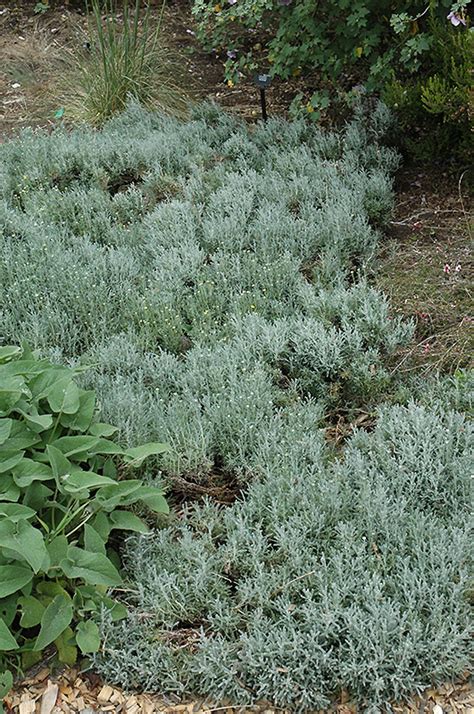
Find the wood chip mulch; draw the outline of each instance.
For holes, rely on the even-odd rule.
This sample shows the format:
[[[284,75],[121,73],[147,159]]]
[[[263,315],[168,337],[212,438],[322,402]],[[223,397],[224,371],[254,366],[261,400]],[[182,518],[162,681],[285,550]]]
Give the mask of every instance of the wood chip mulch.
[[[244,712],[257,712],[261,714],[288,714],[284,710],[272,708],[267,704],[252,707],[223,705],[213,705],[201,700],[182,703],[148,694],[130,693],[104,683],[96,675],[89,673],[82,673],[77,669],[69,669],[53,677],[48,667],[44,667],[32,677],[21,682],[16,687],[4,701],[6,714],[97,714],[102,711],[117,714],[210,714],[215,711],[224,714],[240,714]],[[448,683],[436,689],[428,689],[419,697],[406,704],[392,706],[392,711],[396,714],[474,714],[474,687],[467,674],[463,681],[455,683]],[[349,701],[347,695],[343,692],[339,701],[330,711],[336,714],[356,714],[357,710]]]

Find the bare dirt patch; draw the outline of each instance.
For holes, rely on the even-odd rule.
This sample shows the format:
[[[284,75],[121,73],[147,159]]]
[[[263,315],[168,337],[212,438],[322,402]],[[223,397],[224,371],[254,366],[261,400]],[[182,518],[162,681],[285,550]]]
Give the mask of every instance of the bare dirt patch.
[[[469,177],[467,172],[444,171],[438,167],[401,169],[396,182],[397,198],[396,211],[388,233],[381,245],[378,284],[388,295],[395,312],[414,319],[416,326],[416,342],[401,354],[395,366],[404,371],[420,370],[424,373],[436,370],[451,372],[470,366],[474,349],[474,332],[473,293],[474,263],[472,251],[472,241],[474,237],[474,219],[468,183]]]

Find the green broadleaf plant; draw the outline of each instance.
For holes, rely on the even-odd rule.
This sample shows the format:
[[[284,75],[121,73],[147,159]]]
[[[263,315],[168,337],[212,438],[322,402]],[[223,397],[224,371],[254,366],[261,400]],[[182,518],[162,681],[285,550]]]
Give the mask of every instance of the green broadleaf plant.
[[[98,612],[108,611],[114,621],[126,616],[126,609],[107,594],[107,589],[122,584],[121,576],[108,554],[107,543],[112,529],[145,533],[149,528],[139,517],[125,509],[139,501],[153,512],[168,513],[168,506],[161,490],[144,485],[140,478],[126,479],[127,470],[141,466],[146,458],[163,453],[169,447],[159,443],[151,443],[126,450],[110,439],[117,429],[94,420],[95,392],[82,390],[76,383],[74,370],[39,360],[26,348],[0,347],[0,700],[6,695],[13,682],[12,670],[14,660],[23,669],[41,658],[41,652],[54,643],[59,661],[69,664],[74,662],[79,652],[84,655],[97,652],[100,644],[99,629],[93,618]]]

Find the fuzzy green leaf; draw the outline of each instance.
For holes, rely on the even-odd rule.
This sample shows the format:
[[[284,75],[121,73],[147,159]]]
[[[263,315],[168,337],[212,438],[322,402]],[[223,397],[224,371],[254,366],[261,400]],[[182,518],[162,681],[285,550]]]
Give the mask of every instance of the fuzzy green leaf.
[[[44,605],[36,598],[30,595],[18,598],[18,605],[20,606],[22,613],[20,621],[20,626],[27,628],[33,627],[37,625],[41,622],[45,609]]]
[[[0,364],[3,364],[9,361],[13,358],[21,354],[21,348],[17,346],[2,346],[0,349]]]
[[[125,462],[134,467],[139,467],[148,456],[163,454],[171,449],[168,445],[156,442],[151,442],[146,444],[126,450],[123,457]]]
[[[87,522],[84,527],[84,542],[85,550],[90,552],[106,554],[105,543],[104,539],[100,536],[98,532]]]
[[[39,432],[47,430],[52,426],[53,422],[53,418],[51,414],[28,414],[22,411],[18,412],[22,415],[26,423],[30,429],[36,432]]]
[[[86,432],[88,429],[93,436],[94,432],[89,428],[94,414],[96,402],[95,392],[89,390],[85,391],[80,390],[79,395],[79,408],[75,414],[63,414],[61,418],[61,424],[65,427],[74,431]]]
[[[148,508],[156,513],[167,514],[170,512],[169,506],[161,490],[151,486],[143,486],[137,493],[138,500],[142,501]]]
[[[92,434],[99,437],[110,437],[114,435],[118,430],[118,428],[106,423],[97,422],[90,425],[89,432]]]
[[[60,535],[46,545],[50,560],[50,568],[58,567],[63,559],[67,558],[68,540],[65,535]]]
[[[23,458],[12,470],[14,481],[21,488],[25,488],[31,485],[32,481],[43,481],[53,479],[53,474],[51,468],[44,464],[34,460],[26,458]]]
[[[35,643],[34,650],[37,651],[42,650],[48,645],[59,637],[69,625],[73,616],[73,608],[72,601],[63,595],[57,595],[44,611],[41,621],[41,628]]]
[[[24,452],[10,451],[4,451],[0,455],[0,474],[5,473],[12,470],[23,458]]]
[[[119,573],[109,559],[104,555],[100,553],[89,552],[71,545],[68,549],[67,558],[61,562],[61,566],[65,575],[69,578],[82,578],[87,584],[96,585],[115,586],[121,584],[122,580]]]
[[[110,520],[112,525],[112,529],[117,529],[134,531],[140,533],[149,533],[149,528],[139,517],[128,511],[115,510],[110,515]]]
[[[90,471],[82,471],[69,474],[63,477],[64,490],[70,493],[75,493],[85,489],[94,489],[117,484],[113,480]]]
[[[61,477],[72,472],[72,465],[66,457],[62,453],[60,450],[53,446],[47,445],[46,451],[52,470],[54,477],[59,485]]]
[[[62,663],[71,666],[75,664],[77,660],[77,648],[75,644],[75,638],[74,633],[71,627],[67,627],[54,641],[56,647],[58,652],[58,660]]]
[[[57,413],[74,414],[78,411],[80,405],[79,394],[79,389],[73,381],[71,376],[67,376],[54,382],[47,392],[47,399],[52,411]]]
[[[21,520],[29,519],[33,518],[36,514],[34,510],[21,504],[11,503],[0,503],[0,517],[3,516],[13,523],[17,523]],[[3,522],[0,518],[0,524]]]
[[[89,654],[97,652],[100,646],[100,633],[97,624],[91,621],[79,622],[76,631],[76,641],[79,648],[83,654]]]
[[[13,686],[13,674],[9,671],[0,672],[0,707],[1,705],[1,700],[6,697]]]
[[[10,377],[4,378],[0,372],[0,417],[4,416],[8,416],[11,410],[14,406],[21,398],[25,389],[24,380],[20,377]]]
[[[17,523],[8,520],[0,521],[0,548],[6,548],[12,550],[28,563],[36,574],[43,567],[48,567],[49,563],[49,558],[41,531],[35,528],[27,520],[21,520]]]
[[[18,649],[18,645],[15,639],[11,633],[9,629],[0,617],[0,651],[9,651],[13,650]]]
[[[20,590],[33,579],[33,573],[31,569],[15,565],[0,565],[0,598],[6,597]]]
[[[10,434],[13,422],[12,419],[6,418],[0,418],[0,445],[2,445],[8,438]]]

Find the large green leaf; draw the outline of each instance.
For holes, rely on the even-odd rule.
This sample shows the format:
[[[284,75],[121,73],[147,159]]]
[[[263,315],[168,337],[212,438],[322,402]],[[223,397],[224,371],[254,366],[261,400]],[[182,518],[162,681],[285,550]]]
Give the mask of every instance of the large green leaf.
[[[142,486],[142,482],[139,480],[125,480],[127,481],[118,482],[111,486],[106,486],[97,493],[97,499],[98,501],[106,511],[110,511],[118,506],[129,505],[132,503],[136,502],[134,495]]]
[[[38,595],[42,596],[47,604],[58,595],[62,595],[67,598],[69,598],[68,593],[60,583],[56,581],[42,581],[37,584],[36,589]]]
[[[143,533],[148,533],[150,528],[138,517],[128,511],[115,510],[110,515],[110,519],[113,529],[128,530]]]
[[[41,650],[58,638],[70,624],[73,616],[73,607],[71,599],[70,599],[61,594],[56,596],[44,611],[41,621],[41,627],[33,649],[37,651]]]
[[[26,423],[31,430],[39,433],[39,432],[47,430],[52,426],[53,422],[53,418],[51,414],[41,414],[43,415],[27,413],[19,410],[19,412],[23,417]]]
[[[166,452],[171,449],[168,445],[156,442],[151,442],[146,444],[126,450],[123,457],[125,462],[134,467],[140,466],[147,457],[154,455],[158,455]]]
[[[33,482],[27,489],[23,499],[25,505],[27,505],[37,511],[41,510],[45,505],[47,500],[53,495],[53,491],[49,488],[39,482]]]
[[[6,671],[0,672],[0,707],[1,707],[1,700],[7,696],[13,685],[13,674],[8,670]],[[0,714],[3,709],[0,708]]]
[[[41,437],[34,431],[29,428],[23,421],[16,419],[13,422],[9,438],[4,443],[3,449],[14,451],[18,451],[30,448],[32,446],[41,442]]]
[[[47,549],[50,559],[50,568],[58,567],[63,559],[67,558],[67,551],[69,543],[67,537],[64,535],[59,535],[46,545]]]
[[[118,428],[106,423],[97,422],[90,425],[89,432],[94,435],[101,437],[110,437],[118,431]]]
[[[3,516],[13,523],[16,523],[21,520],[33,518],[36,514],[34,510],[22,504],[10,503],[4,503],[0,502],[0,516]],[[2,523],[2,519],[0,518],[0,524]]]
[[[20,399],[26,389],[24,380],[21,376],[13,377],[4,377],[0,372],[0,416],[8,416],[15,405]]]
[[[7,520],[0,521],[0,548],[7,548],[15,552],[29,564],[36,574],[43,566],[49,566],[49,558],[41,531],[35,528],[27,520],[22,520],[17,523]]]
[[[17,346],[2,346],[0,349],[0,364],[6,363],[13,358],[21,354],[21,348]]]
[[[158,488],[150,486],[144,486],[135,494],[137,498],[143,502],[148,508],[156,513],[167,514],[169,513],[169,506],[164,496],[162,491]]]
[[[28,377],[31,385],[31,380],[36,378],[40,374],[49,368],[49,364],[46,360],[30,359],[24,359],[20,360],[15,360],[0,366],[0,379],[6,376],[17,376],[19,375]]]
[[[99,442],[95,448],[91,450],[90,454],[96,454],[123,455],[123,449],[112,441],[108,439],[104,438],[99,438]]]
[[[39,401],[47,397],[50,390],[61,380],[72,379],[71,369],[50,364],[46,362],[37,375],[30,380],[29,385],[30,390],[34,398]]]
[[[68,459],[74,455],[83,455],[85,456],[89,453],[93,453],[91,450],[99,444],[99,438],[94,436],[65,436],[55,440],[51,445],[60,450]]]
[[[107,542],[111,529],[110,519],[103,511],[99,511],[90,523],[100,536],[104,542]]]
[[[71,666],[75,664],[77,660],[77,650],[74,633],[70,626],[68,627],[53,641],[57,649],[59,662]]]
[[[106,551],[105,546],[105,541],[97,531],[90,524],[86,523],[84,527],[84,542],[85,550],[90,552],[101,553],[105,555]]]
[[[72,469],[72,465],[59,449],[53,446],[47,445],[46,451],[52,470],[55,479],[58,485],[59,485],[61,478],[65,475],[71,473]]]
[[[18,594],[14,593],[8,597],[0,599],[0,616],[4,621],[9,627],[15,618],[17,610],[17,595]]]
[[[91,621],[79,622],[76,631],[76,641],[79,648],[83,654],[89,654],[97,652],[100,646],[100,633],[97,624]]]
[[[14,502],[18,501],[20,496],[21,492],[17,485],[14,483],[13,478],[10,474],[3,474],[0,479],[0,501],[7,501]]]
[[[70,546],[68,549],[67,559],[61,562],[61,567],[67,578],[82,578],[87,584],[96,585],[115,586],[121,584],[122,581],[120,575],[112,563],[105,555],[86,551],[75,546]]]
[[[63,477],[63,483],[65,491],[72,493],[78,492],[85,489],[91,489],[117,484],[112,479],[102,476],[91,471],[82,471],[69,474]]]
[[[21,488],[29,487],[33,481],[43,481],[53,479],[53,474],[51,468],[44,464],[29,458],[23,458],[12,470],[14,482]]]
[[[0,598],[6,597],[20,590],[33,579],[33,573],[31,569],[14,565],[0,565]]]
[[[10,434],[13,422],[12,419],[6,418],[0,418],[0,445],[2,445],[8,438]]]
[[[18,605],[20,606],[22,614],[21,616],[20,623],[21,627],[29,628],[37,626],[41,621],[46,607],[36,598],[30,595],[18,598]]]
[[[18,464],[23,458],[24,452],[10,451],[3,450],[0,454],[0,474],[2,474],[12,470],[12,468]]]
[[[108,597],[104,597],[102,601],[104,606],[107,608],[108,612],[113,622],[119,621],[127,617],[128,611],[124,604],[114,600]]]
[[[90,391],[80,390],[79,399],[79,410],[74,414],[63,414],[61,417],[61,424],[65,427],[74,431],[86,432],[91,424],[95,411],[96,399],[94,391]]]
[[[79,389],[73,380],[71,374],[58,380],[48,389],[46,394],[48,402],[53,412],[69,414],[74,414],[78,411],[80,404],[79,394]]]
[[[11,633],[9,629],[2,619],[0,617],[0,653],[3,651],[10,651],[18,649],[18,645],[15,639]]]

